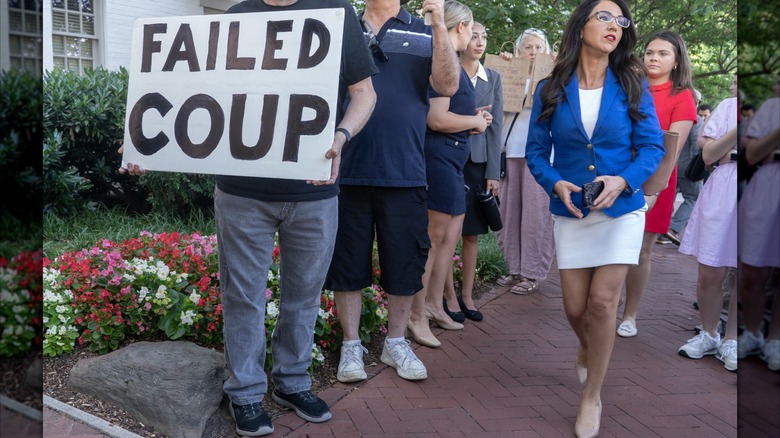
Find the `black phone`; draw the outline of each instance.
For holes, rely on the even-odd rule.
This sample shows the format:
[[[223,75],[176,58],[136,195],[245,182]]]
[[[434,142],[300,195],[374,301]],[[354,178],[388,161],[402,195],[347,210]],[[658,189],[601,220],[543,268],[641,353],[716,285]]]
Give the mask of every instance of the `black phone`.
[[[603,181],[595,181],[583,184],[582,189],[582,206],[585,208],[590,208],[594,206],[594,201],[603,190],[604,189],[604,185]]]

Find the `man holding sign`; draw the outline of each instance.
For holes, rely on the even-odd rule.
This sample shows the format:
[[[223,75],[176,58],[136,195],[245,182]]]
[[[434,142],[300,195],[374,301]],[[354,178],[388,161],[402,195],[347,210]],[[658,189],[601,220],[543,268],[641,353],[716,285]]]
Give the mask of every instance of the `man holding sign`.
[[[402,8],[400,0],[367,0],[365,12],[361,16],[364,34],[380,72],[374,79],[378,101],[377,108],[363,132],[357,136],[345,151],[340,179],[338,239],[325,287],[333,290],[344,336],[337,379],[342,382],[354,382],[366,379],[359,330],[362,301],[361,289],[371,285],[372,247],[376,236],[381,275],[380,284],[388,296],[388,330],[381,358],[382,362],[394,367],[400,377],[409,380],[421,380],[427,378],[427,370],[411,349],[404,335],[410,315],[414,295],[422,289],[422,278],[429,249],[426,168],[424,154],[424,140],[429,107],[428,92],[429,85],[442,96],[452,96],[459,87],[460,65],[449,38],[443,16],[443,0],[424,0],[422,14],[431,14],[431,27]]]
[[[281,253],[280,272],[281,299],[276,328],[272,336],[274,401],[290,408],[307,421],[322,422],[332,418],[326,403],[310,391],[311,379],[308,370],[311,363],[314,328],[318,314],[321,292],[333,251],[338,221],[338,187],[334,184],[338,176],[341,150],[351,137],[360,131],[370,116],[376,101],[371,76],[377,73],[353,8],[345,0],[247,0],[230,8],[226,13],[274,12],[278,15],[259,14],[257,19],[269,22],[264,58],[251,63],[249,55],[263,54],[263,48],[256,43],[243,49],[236,30],[234,39],[228,38],[227,46],[239,44],[226,61],[229,69],[246,69],[245,75],[252,75],[265,68],[281,68],[280,61],[296,62],[282,59],[294,29],[303,28],[300,47],[327,44],[329,30],[319,26],[307,39],[306,26],[318,20],[308,19],[300,27],[281,12],[308,11],[307,17],[318,17],[320,9],[342,10],[343,24],[335,134],[329,134],[332,144],[324,156],[331,161],[329,180],[317,181],[219,174],[226,169],[217,169],[217,186],[214,194],[219,254],[220,282],[224,320],[224,350],[226,363],[231,373],[223,388],[230,401],[230,411],[236,422],[236,433],[245,436],[262,436],[273,432],[273,424],[260,405],[267,392],[268,382],[263,367],[266,351],[264,328],[266,301],[266,281],[277,231]],[[297,124],[287,124],[298,129],[298,140],[316,133],[306,133],[307,113],[318,106],[314,104],[299,111]],[[235,159],[261,147],[235,146],[232,137],[230,149]],[[301,49],[297,68],[305,68],[317,54]],[[127,162],[120,172],[143,173],[143,166]],[[187,60],[187,45],[185,37],[179,45],[185,49],[167,56]],[[246,109],[235,96],[229,118]],[[195,67],[215,68],[221,64],[210,57]],[[309,84],[302,83],[275,85],[296,92]],[[265,98],[261,125],[266,124],[266,105],[274,102]],[[209,55],[219,56],[219,46],[215,43],[209,49]],[[231,137],[241,136],[241,124],[236,131],[231,121]],[[166,48],[158,42],[149,46],[163,54]],[[131,133],[143,142],[147,131]],[[290,136],[290,129],[282,138],[286,147]],[[306,148],[296,148],[303,161]],[[290,109],[298,95],[290,93]],[[147,40],[153,42],[161,36],[152,34]],[[152,71],[154,52],[148,65]],[[260,143],[263,139],[263,125],[260,131]]]

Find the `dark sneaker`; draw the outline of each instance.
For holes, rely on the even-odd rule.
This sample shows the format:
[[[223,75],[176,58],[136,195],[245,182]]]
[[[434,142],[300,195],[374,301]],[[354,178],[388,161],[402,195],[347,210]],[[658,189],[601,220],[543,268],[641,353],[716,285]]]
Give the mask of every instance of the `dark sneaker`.
[[[669,244],[673,242],[666,236],[667,235],[661,234],[657,236],[656,241],[655,243],[660,244]]]
[[[317,423],[324,422],[330,419],[332,415],[326,403],[312,392],[308,390],[292,394],[284,394],[275,389],[272,394],[272,398],[276,403],[294,410],[298,416],[308,421]]]
[[[260,403],[253,403],[245,405],[237,405],[231,402],[229,406],[230,415],[234,418],[236,425],[236,434],[246,436],[262,436],[271,434],[274,430],[270,417],[264,412]]]

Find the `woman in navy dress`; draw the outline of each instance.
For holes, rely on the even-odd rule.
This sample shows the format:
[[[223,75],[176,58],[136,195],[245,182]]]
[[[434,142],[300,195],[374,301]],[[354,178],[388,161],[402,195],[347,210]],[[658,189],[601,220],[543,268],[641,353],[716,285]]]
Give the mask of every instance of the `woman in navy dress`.
[[[430,108],[427,120],[428,126],[425,143],[426,170],[428,186],[429,233],[431,244],[423,280],[423,288],[415,297],[408,328],[416,343],[437,348],[440,344],[430,330],[429,320],[447,330],[461,330],[463,325],[452,320],[443,307],[443,294],[446,277],[451,271],[452,258],[460,235],[466,208],[463,169],[470,153],[469,140],[470,132],[484,132],[492,118],[487,111],[477,111],[475,89],[467,73],[461,69],[459,90],[451,97],[440,96],[429,86]],[[473,19],[471,11],[468,7],[456,1],[447,0],[444,5],[444,14],[449,36],[454,48],[460,53],[465,50],[472,36]]]

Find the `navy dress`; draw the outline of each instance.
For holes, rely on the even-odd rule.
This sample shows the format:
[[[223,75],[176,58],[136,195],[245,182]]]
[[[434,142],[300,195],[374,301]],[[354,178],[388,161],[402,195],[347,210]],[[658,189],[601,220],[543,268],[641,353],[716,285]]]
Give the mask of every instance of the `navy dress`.
[[[453,133],[445,133],[431,130],[429,126],[426,132],[425,143],[425,154],[429,209],[453,215],[458,215],[466,213],[465,195],[466,187],[464,181],[463,169],[470,155],[469,138],[469,130]],[[449,111],[456,114],[471,116],[475,114],[476,102],[476,93],[470,79],[465,71],[461,69],[459,89],[450,99]],[[429,94],[430,98],[441,97],[429,86]]]

